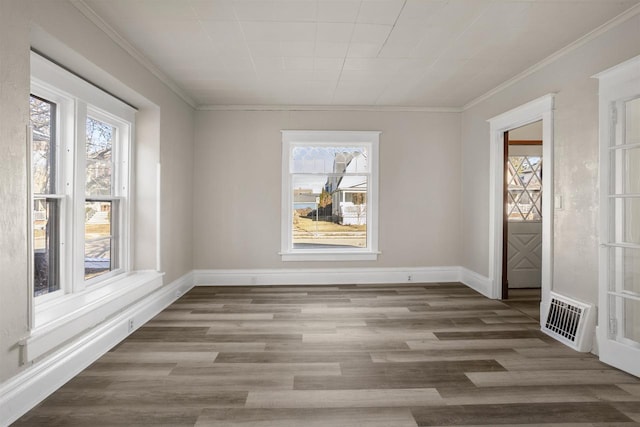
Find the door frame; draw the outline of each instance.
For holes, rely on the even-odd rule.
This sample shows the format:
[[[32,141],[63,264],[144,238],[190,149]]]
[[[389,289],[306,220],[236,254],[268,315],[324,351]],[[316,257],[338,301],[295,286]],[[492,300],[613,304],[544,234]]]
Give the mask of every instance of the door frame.
[[[516,128],[541,120],[543,127],[542,139],[543,143],[542,163],[544,168],[544,176],[542,186],[542,251],[541,286],[541,323],[549,301],[553,278],[553,144],[553,126],[554,94],[548,94],[494,117],[488,120],[490,127],[490,163],[489,264],[489,279],[491,286],[490,298],[500,299],[502,294],[503,240],[504,200],[504,133]]]
[[[598,323],[596,327],[597,353],[601,361],[636,376],[640,376],[640,366],[638,362],[638,356],[640,349],[632,348],[616,339],[620,329],[610,323],[611,319],[618,319],[610,314],[609,296],[610,262],[609,254],[610,242],[611,213],[608,187],[614,178],[612,174],[618,170],[611,165],[609,149],[612,137],[617,137],[618,130],[614,132],[616,126],[622,126],[622,119],[618,110],[614,115],[611,107],[626,99],[634,98],[639,94],[640,74],[640,56],[638,56],[593,76],[599,80],[599,147],[600,151],[599,170],[600,178],[599,223],[599,272],[598,295]]]

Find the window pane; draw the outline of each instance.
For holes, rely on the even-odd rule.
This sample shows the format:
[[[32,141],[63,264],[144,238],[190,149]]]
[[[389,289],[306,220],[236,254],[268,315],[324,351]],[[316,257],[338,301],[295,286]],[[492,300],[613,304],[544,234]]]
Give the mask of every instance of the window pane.
[[[112,201],[86,201],[85,206],[85,279],[89,279],[112,270],[116,267],[114,262],[115,258],[113,251],[113,238],[114,210],[116,203]]]
[[[640,244],[640,198],[632,197],[624,198],[618,197],[611,200],[613,211],[612,219],[613,225],[610,230],[611,231],[610,240],[615,243],[625,243]]]
[[[312,146],[295,146],[292,151],[291,166],[290,172],[295,173],[319,174],[342,173],[368,173],[369,171],[367,159],[368,155],[366,147]]]
[[[59,226],[59,201],[55,199],[43,199],[34,199],[33,220],[34,264],[34,296],[40,296],[60,289],[58,270]]]
[[[623,302],[624,336],[626,338],[640,344],[640,301],[625,298]]]
[[[626,141],[623,143],[627,144],[640,143],[640,120],[637,119],[640,118],[640,97],[632,100],[625,103],[625,119],[626,129],[625,133]]]
[[[367,220],[366,216],[367,208],[367,202],[368,180],[366,176],[347,175],[349,176],[303,175],[293,175],[293,226],[293,249],[328,248],[344,247],[357,248],[366,248]]]
[[[617,314],[619,321],[618,325],[619,325],[618,333],[625,339],[633,341],[636,345],[640,345],[640,301],[618,296],[610,296],[610,311]]]
[[[541,221],[541,207],[542,199],[541,195],[542,183],[542,159],[538,156],[509,156],[508,163],[507,178],[508,190],[507,213],[509,221]]]
[[[115,136],[116,130],[113,126],[90,117],[87,117],[87,127],[86,132],[87,136],[86,149],[86,195],[113,195],[112,171],[113,167],[113,143]]]
[[[32,156],[33,194],[55,194],[55,115],[56,105],[43,99],[32,96],[30,98],[30,118],[32,129]]]
[[[640,249],[614,247],[610,249],[610,276],[611,280],[610,285],[610,290],[620,292],[626,292],[636,294],[640,297]]]
[[[620,172],[611,182],[612,187],[611,190],[614,194],[640,194],[640,148],[617,148],[612,151],[612,167]]]

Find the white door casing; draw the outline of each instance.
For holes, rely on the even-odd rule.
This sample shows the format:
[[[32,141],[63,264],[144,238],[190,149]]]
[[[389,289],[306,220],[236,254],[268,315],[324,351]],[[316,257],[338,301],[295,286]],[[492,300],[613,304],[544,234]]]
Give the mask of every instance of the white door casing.
[[[543,219],[542,230],[541,284],[542,291],[541,312],[541,320],[549,302],[552,285],[553,257],[552,252],[553,244],[553,121],[554,94],[549,94],[488,120],[490,124],[490,165],[489,260],[489,277],[491,284],[491,298],[501,298],[502,284],[503,208],[504,174],[504,132],[514,129],[539,120],[543,121],[543,162],[546,166],[542,188],[542,215]]]

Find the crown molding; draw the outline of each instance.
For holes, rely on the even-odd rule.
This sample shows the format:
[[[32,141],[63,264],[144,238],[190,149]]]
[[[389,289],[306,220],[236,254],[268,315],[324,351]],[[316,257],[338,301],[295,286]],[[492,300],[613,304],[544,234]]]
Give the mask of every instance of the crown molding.
[[[109,24],[101,17],[83,0],[70,0],[71,4],[77,8],[80,12],[99,28],[110,38],[157,78],[184,101],[193,108],[197,108],[197,103],[181,88],[168,76],[155,65],[143,54],[138,50],[122,36]]]
[[[463,111],[460,107],[422,107],[400,106],[366,106],[318,105],[199,105],[196,110],[203,111],[355,111],[378,112],[419,112],[442,113],[459,113]]]
[[[555,52],[536,64],[499,85],[482,95],[470,101],[461,108],[463,112],[490,98],[500,92],[565,56],[584,45],[640,13],[640,4],[636,4],[622,13],[566,46]]]

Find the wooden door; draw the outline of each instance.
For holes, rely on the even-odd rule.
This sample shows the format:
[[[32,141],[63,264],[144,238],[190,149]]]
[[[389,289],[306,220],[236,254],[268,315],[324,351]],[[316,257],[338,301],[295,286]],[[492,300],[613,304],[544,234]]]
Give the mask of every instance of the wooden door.
[[[507,200],[506,207],[508,224],[507,229],[507,275],[509,288],[541,287],[542,247],[542,160],[541,145],[511,146],[507,160]]]

